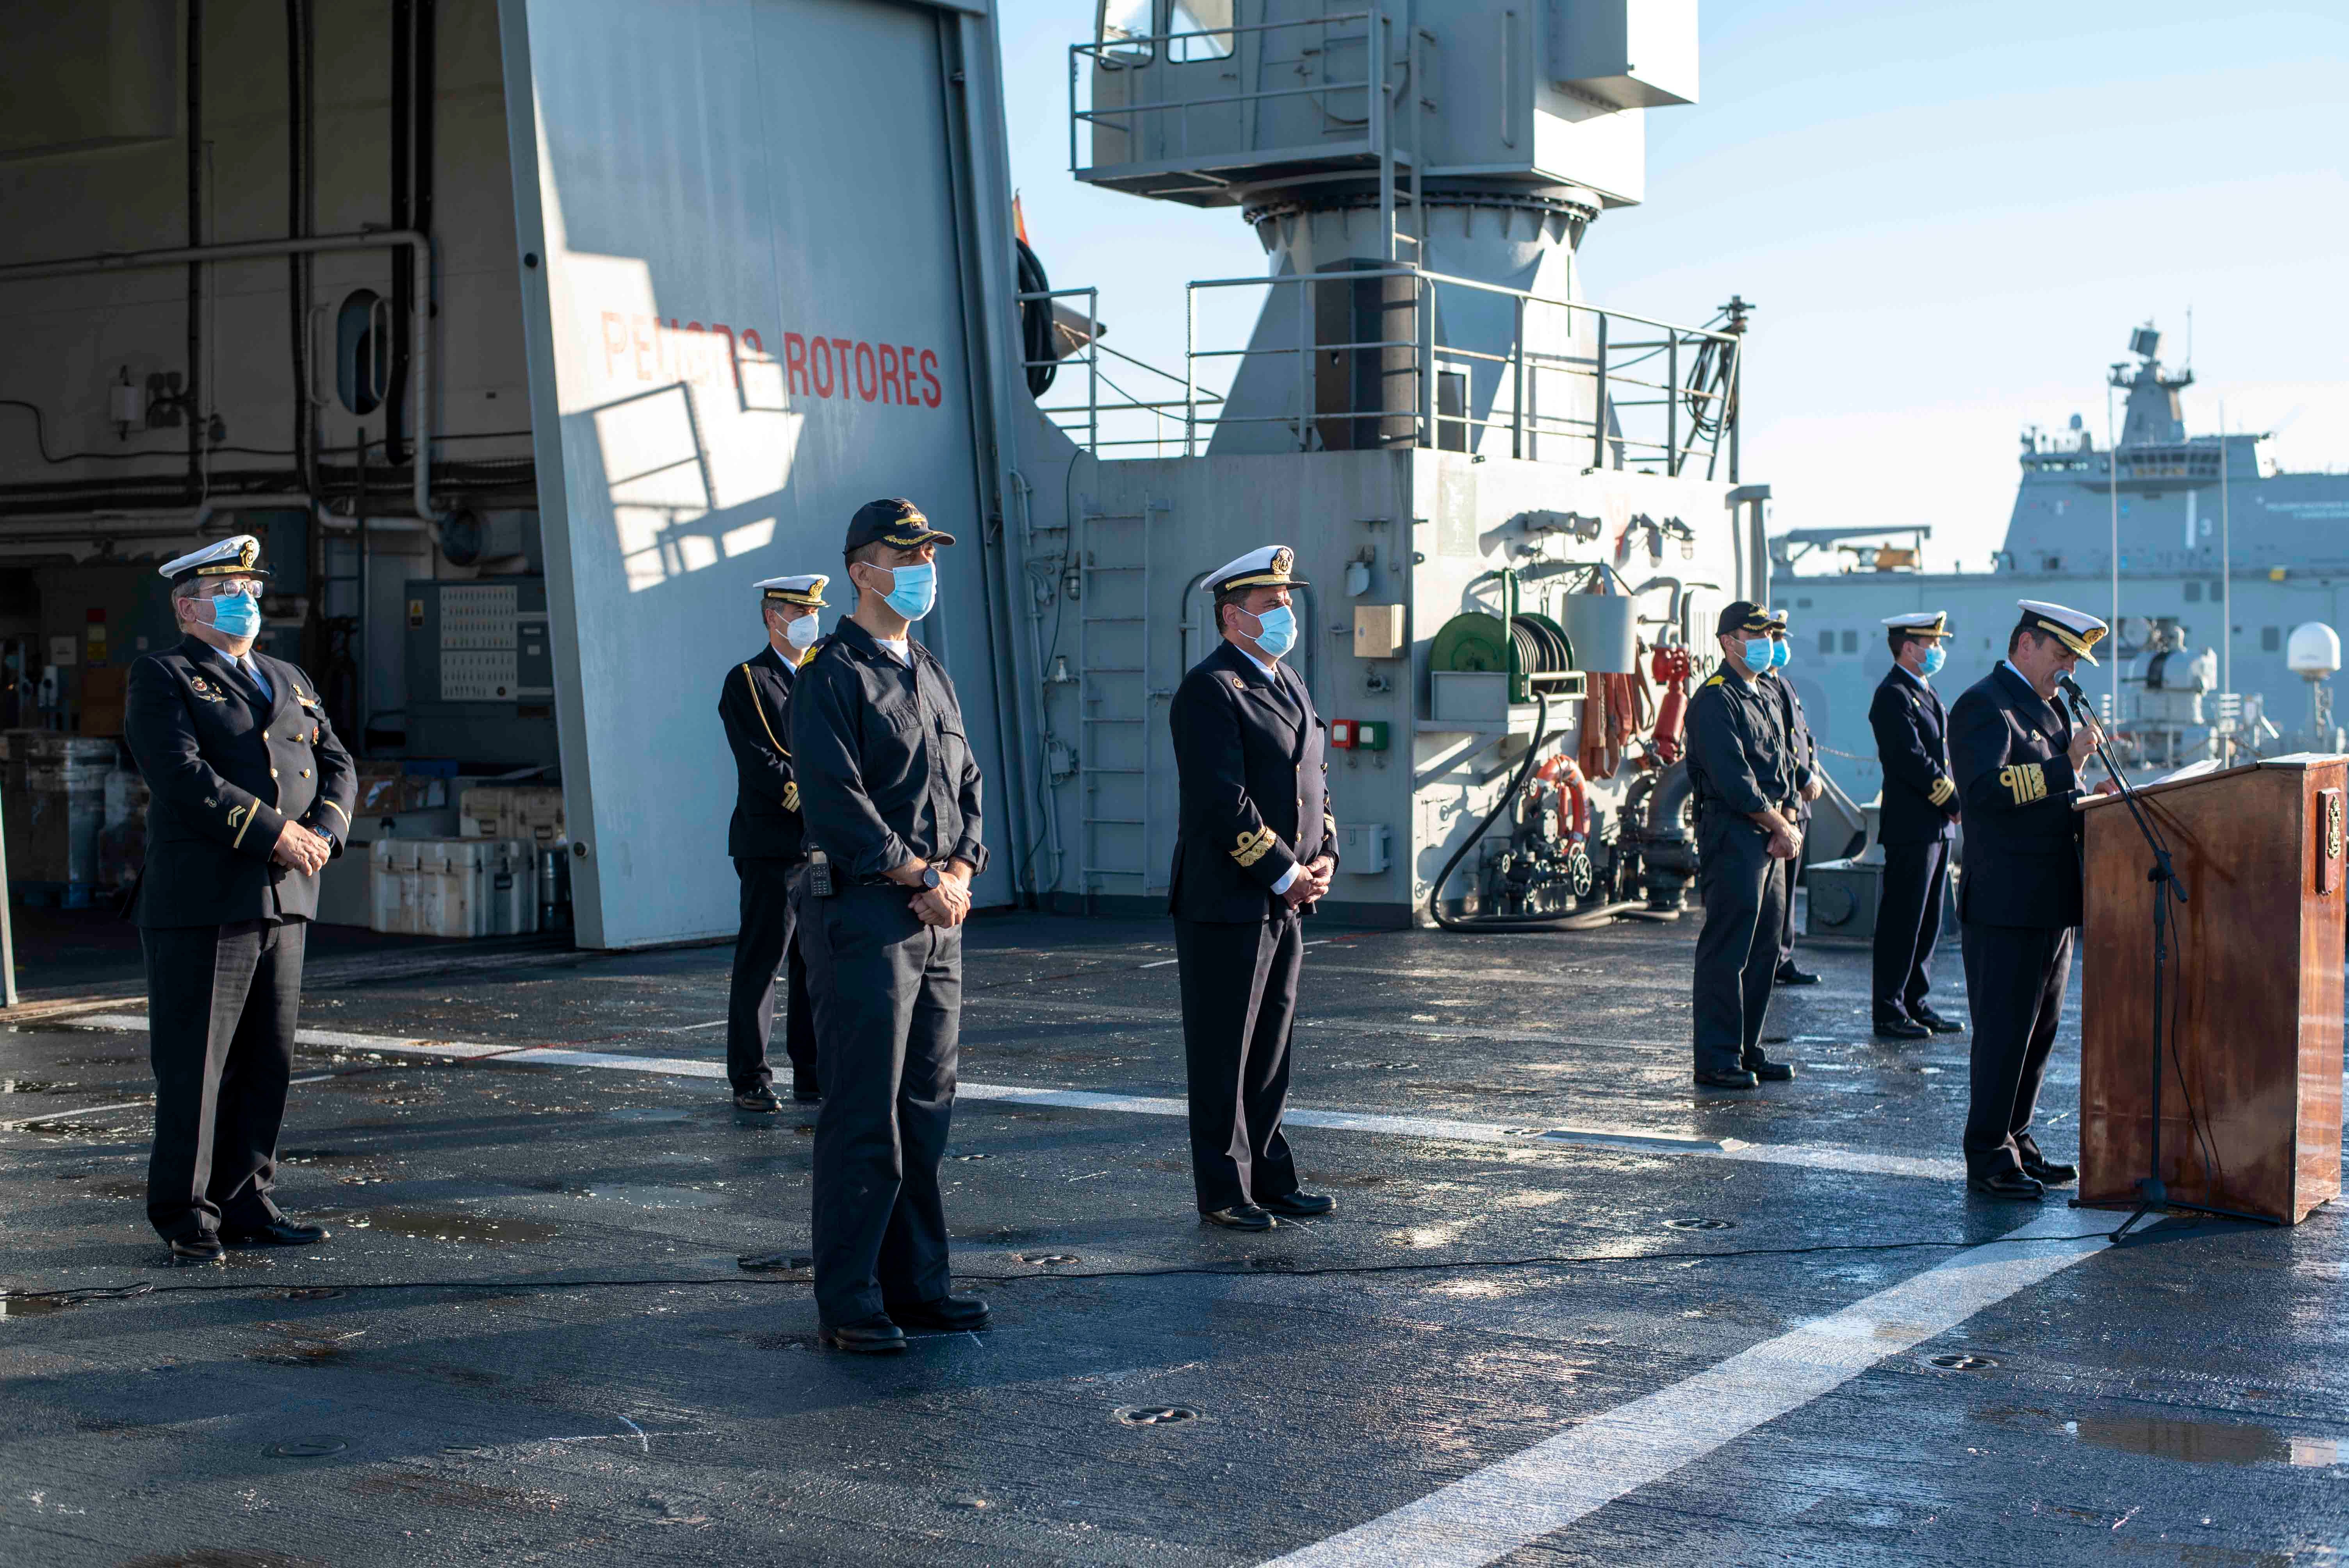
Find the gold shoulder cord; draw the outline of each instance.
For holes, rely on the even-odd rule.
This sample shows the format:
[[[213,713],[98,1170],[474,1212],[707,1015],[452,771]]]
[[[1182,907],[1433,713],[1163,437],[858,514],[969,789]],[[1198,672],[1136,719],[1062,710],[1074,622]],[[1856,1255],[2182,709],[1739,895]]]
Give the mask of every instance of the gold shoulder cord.
[[[791,751],[781,746],[776,736],[759,699],[755,681],[751,675],[749,664],[745,663],[740,666],[753,704],[771,743],[779,753],[787,759],[792,758]]]

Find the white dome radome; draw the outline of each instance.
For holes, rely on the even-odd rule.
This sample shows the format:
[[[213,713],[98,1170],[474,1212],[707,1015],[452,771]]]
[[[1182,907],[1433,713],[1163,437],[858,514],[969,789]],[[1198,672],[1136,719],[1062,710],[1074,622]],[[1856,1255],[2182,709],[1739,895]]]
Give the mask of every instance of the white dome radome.
[[[2341,638],[2333,628],[2322,623],[2309,622],[2295,627],[2291,633],[2287,645],[2287,664],[2291,670],[2309,679],[2321,679],[2331,676],[2341,667]]]

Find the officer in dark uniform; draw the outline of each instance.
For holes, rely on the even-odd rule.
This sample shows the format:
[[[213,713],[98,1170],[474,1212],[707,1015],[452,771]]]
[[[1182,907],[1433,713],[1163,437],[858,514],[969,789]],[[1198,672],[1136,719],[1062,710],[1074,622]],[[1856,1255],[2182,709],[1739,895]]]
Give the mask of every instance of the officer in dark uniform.
[[[989,1326],[984,1302],[951,1295],[947,1234],[937,1175],[948,1135],[956,1080],[962,969],[961,923],[969,911],[969,882],[988,862],[981,839],[981,782],[953,684],[937,658],[908,633],[936,602],[936,548],[955,543],[907,500],[867,502],[852,518],[843,550],[857,605],[798,674],[792,696],[789,734],[811,861],[797,880],[799,930],[813,1007],[823,1102],[814,1137],[812,1244],[821,1342],[864,1354],[904,1349],[904,1326],[960,1331]]]
[[[2100,619],[2060,605],[2024,599],[2005,661],[1960,696],[1950,714],[1953,775],[1967,823],[1966,867],[1959,887],[1962,944],[1973,1025],[1970,1104],[1963,1140],[1970,1188],[1991,1195],[2037,1201],[2049,1187],[2075,1180],[2075,1169],[2046,1160],[2029,1130],[2057,1026],[2076,926],[2083,921],[2082,823],[2073,803],[2083,793],[2079,773],[2098,736],[2093,722],[2075,728],[2056,700],[2057,679],[2085,659],[2107,628]]]
[[[1873,695],[1869,717],[1883,775],[1878,835],[1885,859],[1873,940],[1872,1003],[1874,1034],[1883,1038],[1922,1039],[1934,1033],[1962,1033],[1964,1026],[1939,1014],[1924,1001],[1930,988],[1929,965],[1940,931],[1949,871],[1949,848],[1961,807],[1951,772],[1946,712],[1930,683],[1943,663],[1946,618],[1942,611],[1923,611],[1887,617],[1884,622],[1894,663]]]
[[[355,766],[331,728],[315,684],[297,665],[253,652],[264,582],[256,538],[239,534],[163,565],[182,642],[138,660],[129,673],[125,738],[151,792],[145,862],[134,905],[148,975],[150,1057],[156,1081],[156,1126],[148,1183],[148,1215],[176,1264],[221,1262],[226,1246],[309,1244],[327,1239],[324,1228],[290,1220],[272,1202],[276,1145],[290,1077],[306,923],[316,913],[318,871],[343,848],[356,799]]]
[[[1267,1231],[1278,1217],[1307,1218],[1331,1212],[1333,1199],[1302,1191],[1281,1124],[1289,1078],[1289,1053],[1302,953],[1301,917],[1327,894],[1337,862],[1335,824],[1326,805],[1325,727],[1300,676],[1281,661],[1299,638],[1291,600],[1293,552],[1269,545],[1228,562],[1205,578],[1223,642],[1185,676],[1171,705],[1170,722],[1179,778],[1180,812],[1170,887],[1184,1014],[1190,1136],[1197,1206],[1207,1222],[1245,1231]]]
[[[1800,769],[1779,698],[1761,680],[1772,662],[1771,615],[1742,600],[1725,607],[1716,624],[1723,667],[1701,686],[1687,709],[1687,761],[1698,821],[1699,883],[1705,918],[1697,941],[1693,992],[1694,1076],[1700,1086],[1753,1089],[1760,1081],[1790,1081],[1795,1069],[1767,1058],[1760,1043],[1778,958],[1789,862],[1800,852],[1794,821]]]
[[[1772,669],[1764,681],[1779,699],[1783,719],[1797,765],[1797,792],[1794,825],[1798,849],[1806,843],[1813,803],[1825,791],[1817,763],[1817,746],[1798,695],[1783,673],[1792,660],[1786,612],[1772,612]],[[1779,985],[1810,985],[1819,984],[1819,975],[1800,969],[1795,962],[1795,933],[1794,882],[1803,862],[1799,854],[1786,864],[1787,887],[1782,902],[1782,914],[1774,983]]]
[[[729,847],[740,883],[740,915],[730,984],[727,1031],[728,1076],[738,1109],[769,1114],[781,1110],[768,1058],[778,965],[787,975],[787,1044],[796,1102],[819,1100],[814,1030],[803,958],[797,945],[791,888],[792,875],[804,858],[804,833],[788,740],[790,696],[795,674],[814,650],[826,577],[813,574],[771,578],[757,583],[768,644],[757,655],[728,671],[718,709],[738,768],[738,799],[729,828]]]

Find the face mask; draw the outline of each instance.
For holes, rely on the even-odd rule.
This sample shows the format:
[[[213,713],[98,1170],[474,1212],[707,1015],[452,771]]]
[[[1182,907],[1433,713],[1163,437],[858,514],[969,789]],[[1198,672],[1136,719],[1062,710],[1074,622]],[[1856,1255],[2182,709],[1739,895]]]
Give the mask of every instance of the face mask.
[[[787,642],[793,647],[803,651],[814,645],[819,635],[819,617],[814,614],[808,614],[785,623],[784,634]]]
[[[1744,650],[1744,664],[1749,673],[1757,675],[1766,672],[1773,665],[1772,643],[1770,639],[1764,637],[1746,639]]]
[[[1276,605],[1257,618],[1259,627],[1256,638],[1259,650],[1268,658],[1278,659],[1290,650],[1295,642],[1296,624],[1292,611],[1287,606]]]
[[[1790,663],[1791,654],[1791,646],[1789,642],[1773,639],[1771,663],[1773,668],[1784,668]]]
[[[1922,674],[1928,677],[1937,675],[1943,666],[1946,659],[1946,653],[1944,649],[1937,645],[1928,649],[1922,656]]]
[[[893,572],[894,588],[884,597],[893,610],[909,622],[923,619],[935,605],[936,593],[935,564],[924,563],[896,567]]]
[[[260,628],[261,615],[257,600],[248,593],[211,599],[212,626],[230,638],[248,638],[255,635]]]

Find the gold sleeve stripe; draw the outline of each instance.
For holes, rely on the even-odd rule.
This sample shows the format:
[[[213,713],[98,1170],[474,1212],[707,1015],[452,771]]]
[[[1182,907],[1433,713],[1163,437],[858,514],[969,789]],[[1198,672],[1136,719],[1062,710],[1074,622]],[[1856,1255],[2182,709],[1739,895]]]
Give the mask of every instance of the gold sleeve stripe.
[[[785,810],[795,811],[800,810],[800,793],[795,780],[787,781],[782,799],[782,804]]]
[[[2043,766],[2039,764],[2010,765],[2001,769],[1999,776],[2000,784],[2010,791],[2015,805],[2022,806],[2045,798],[2047,792]]]
[[[237,826],[237,832],[232,841],[232,848],[239,847],[256,812],[254,803],[232,808],[228,813],[227,821]]]
[[[347,812],[336,802],[331,799],[323,799],[319,803],[336,811],[343,820],[347,827],[350,823],[350,819]]]
[[[1937,806],[1945,805],[1956,795],[1955,786],[1948,778],[1937,778],[1929,792],[1930,802]]]
[[[740,665],[754,709],[759,715],[762,727],[774,748],[788,760],[792,755],[788,749],[782,747],[776,736],[760,701],[755,681],[751,676],[750,665],[746,663]]]
[[[1229,852],[1242,868],[1251,867],[1268,852],[1276,841],[1276,836],[1269,829],[1261,829],[1253,834],[1244,832],[1237,836],[1237,846]]]

